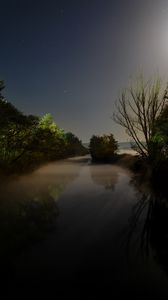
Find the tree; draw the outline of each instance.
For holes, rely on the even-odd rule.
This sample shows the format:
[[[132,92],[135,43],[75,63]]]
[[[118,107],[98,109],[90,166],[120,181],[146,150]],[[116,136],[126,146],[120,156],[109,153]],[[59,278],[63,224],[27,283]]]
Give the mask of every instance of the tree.
[[[64,134],[64,130],[59,128],[56,123],[55,123],[51,114],[50,113],[46,113],[43,117],[42,116],[39,122],[39,128],[46,129],[50,130],[50,131],[58,136],[62,137]]]
[[[1,91],[2,90],[4,86],[0,80],[0,117],[1,115],[0,122],[0,160],[1,164],[6,163],[4,164],[9,164],[18,157],[19,157],[28,141],[30,134],[30,127],[32,124],[32,117],[28,116],[28,117],[23,114],[18,110],[9,102],[2,96]]]
[[[159,78],[154,79],[153,81],[149,81],[145,82],[142,75],[137,82],[136,85],[126,89],[123,91],[116,104],[116,111],[113,116],[115,121],[126,129],[127,134],[129,135],[134,143],[134,148],[142,157],[146,158],[150,158],[154,159],[154,148],[156,145],[155,141],[156,127],[156,121],[163,112],[166,106],[168,97],[168,87],[162,92],[161,82]]]
[[[77,136],[70,132],[66,132],[68,133],[65,133],[65,142],[66,148],[65,146],[66,155],[71,156],[81,155],[85,155],[89,153],[88,152],[86,148],[82,145],[82,143]]]
[[[155,125],[155,133],[153,138],[153,142],[158,145],[157,147],[160,153],[161,158],[167,159],[168,157],[168,105],[166,105],[164,109],[157,119]]]
[[[117,148],[118,150],[118,145],[115,139],[114,138],[113,134],[108,134],[110,135],[105,135],[99,136],[93,135],[91,139],[90,140],[90,144],[89,149],[90,147],[90,153],[92,157],[92,160],[97,161],[109,161],[113,160],[116,154]]]
[[[79,155],[86,154],[86,150],[79,139],[71,133],[66,134],[63,129],[59,128],[53,119],[52,115],[48,113],[41,117],[42,118],[32,115],[26,115],[21,112],[13,105],[5,99],[1,92],[4,88],[4,83],[0,79],[0,168],[8,172],[13,171],[19,171],[27,169],[33,169],[42,163],[59,159],[75,155]]]

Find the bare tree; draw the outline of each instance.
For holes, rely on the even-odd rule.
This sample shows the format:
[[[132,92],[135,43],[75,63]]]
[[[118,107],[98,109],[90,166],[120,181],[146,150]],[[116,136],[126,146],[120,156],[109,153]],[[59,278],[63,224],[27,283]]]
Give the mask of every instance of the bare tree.
[[[161,81],[158,77],[154,80],[145,82],[141,75],[136,84],[124,90],[116,103],[116,111],[113,116],[115,122],[119,124],[125,128],[127,133],[131,138],[135,145],[135,149],[141,156],[145,157],[149,157],[151,153],[151,142],[154,134],[156,121],[165,108],[167,104],[168,94],[168,86],[164,91],[161,86]]]

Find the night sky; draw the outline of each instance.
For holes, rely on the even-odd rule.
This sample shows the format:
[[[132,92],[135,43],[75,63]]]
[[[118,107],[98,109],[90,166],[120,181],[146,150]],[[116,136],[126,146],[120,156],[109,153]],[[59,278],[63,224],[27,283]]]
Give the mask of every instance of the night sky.
[[[0,21],[1,34],[0,57],[0,79],[4,79],[6,86],[5,95],[17,108],[26,113],[41,115],[47,112],[52,113],[54,119],[59,126],[78,135],[84,142],[88,141],[92,134],[113,133],[117,140],[127,140],[124,130],[111,120],[114,109],[114,104],[122,88],[128,85],[129,81],[141,71],[148,75],[152,75],[158,71],[164,80],[168,80],[168,0],[114,0],[89,0],[68,1],[11,0],[0,0],[0,8],[1,12]]]

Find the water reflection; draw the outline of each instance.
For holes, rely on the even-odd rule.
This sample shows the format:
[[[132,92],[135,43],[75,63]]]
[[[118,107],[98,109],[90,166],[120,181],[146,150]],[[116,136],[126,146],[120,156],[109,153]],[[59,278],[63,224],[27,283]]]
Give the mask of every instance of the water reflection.
[[[53,227],[55,223],[55,219],[58,214],[58,207],[53,197],[49,196],[46,192],[42,198],[35,194],[33,198],[27,196],[22,199],[13,200],[7,199],[2,199],[0,207],[0,221],[1,225],[0,232],[1,247],[0,252],[6,255],[9,253],[13,255],[20,250],[25,246],[43,236],[44,233]]]
[[[168,200],[167,195],[157,191],[151,185],[146,186],[140,183],[136,176],[131,183],[136,187],[137,191],[137,203],[133,207],[132,215],[129,220],[128,241],[128,245],[136,242],[140,249],[142,254],[148,257],[152,255],[157,263],[159,263],[168,275]]]
[[[106,189],[104,190],[110,190],[114,191],[114,190],[119,178],[119,172],[117,168],[113,166],[113,167],[110,165],[104,165],[106,166],[100,165],[93,165],[90,167],[90,171],[91,177],[94,183],[98,185],[102,186]]]
[[[76,295],[79,300],[81,293],[86,292],[86,300],[91,288],[93,294],[96,293],[97,299],[101,288],[102,295],[111,293],[111,299],[115,292],[125,295],[133,294],[135,299],[140,292],[145,296],[149,289],[154,295],[157,290],[161,291],[160,285],[163,281],[167,291],[167,279],[164,273],[159,279],[158,270],[158,264],[151,263],[147,272],[147,263],[142,260],[138,261],[131,258],[131,262],[129,266],[125,263],[125,248],[120,246],[123,240],[122,231],[128,223],[128,219],[131,213],[127,235],[130,247],[133,253],[132,244],[140,246],[140,250],[149,255],[151,251],[155,253],[155,257],[160,264],[168,265],[166,260],[167,254],[167,207],[163,197],[142,186],[136,179],[132,180],[130,185],[131,173],[121,167],[109,165],[90,165],[88,159],[77,158],[43,167],[30,176],[20,178],[0,186],[1,199],[0,204],[0,237],[1,247],[0,252],[2,259],[8,255],[12,261],[12,275],[8,285],[20,290],[21,285],[25,291],[28,283],[30,288],[38,285],[38,291],[43,291],[43,287],[47,291],[53,291],[56,298],[60,288],[60,295],[65,291],[66,298]],[[9,268],[5,268],[7,263],[4,268],[9,275]],[[155,288],[153,282],[158,282]]]
[[[45,237],[47,233],[55,229],[57,216],[59,215],[58,199],[64,191],[67,185],[78,176],[79,166],[68,172],[64,171],[69,168],[69,162],[66,163],[49,165],[28,176],[24,176],[8,182],[4,182],[0,186],[0,242],[1,242],[0,253],[1,257],[4,257],[12,259],[12,257],[19,254],[24,248]]]
[[[13,197],[9,198],[1,194],[0,213],[0,221],[1,225],[0,230],[0,239],[1,243],[0,254],[6,257],[10,256],[10,258],[15,255],[20,253],[23,248],[44,237],[47,232],[55,227],[55,222],[56,218],[59,213],[58,205],[54,198],[49,194],[47,190],[43,194],[39,194],[37,189],[31,190],[28,194],[26,190],[24,196],[22,191],[16,195],[13,195]]]

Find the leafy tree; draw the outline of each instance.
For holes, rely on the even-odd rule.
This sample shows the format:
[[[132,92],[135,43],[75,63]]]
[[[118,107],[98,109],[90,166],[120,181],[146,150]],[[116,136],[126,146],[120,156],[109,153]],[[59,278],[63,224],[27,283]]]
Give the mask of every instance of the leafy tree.
[[[41,118],[37,127],[36,138],[36,147],[38,144],[38,151],[44,154],[47,160],[51,160],[55,159],[62,158],[64,157],[65,139],[65,135],[64,130],[59,128],[55,122],[54,123],[53,118],[51,114],[47,113]]]
[[[65,135],[66,151],[68,155],[69,156],[84,155],[88,153],[87,149],[82,145],[82,143],[77,136],[76,136],[72,133],[71,132],[67,132]]]
[[[4,97],[0,96],[0,112],[1,116],[0,121],[0,154],[1,162],[6,160],[6,163],[11,163],[14,158],[22,152],[22,149],[24,145],[27,140],[29,134],[28,129],[31,123],[30,119],[17,110],[11,103],[7,102],[7,101]]]
[[[58,127],[58,126],[54,121],[52,115],[48,113],[40,118],[33,115],[25,115],[3,97],[1,92],[4,88],[4,83],[0,80],[0,169],[11,171],[23,170],[33,168],[44,162],[51,161],[74,155],[81,155],[85,154],[81,141],[73,134],[65,134],[64,130]]]
[[[58,136],[62,137],[64,134],[64,130],[59,128],[56,123],[55,123],[51,114],[49,113],[46,114],[40,119],[39,124],[39,128],[46,129],[50,130],[50,131]]]
[[[3,98],[3,95],[2,97],[1,91],[5,88],[4,81],[2,80],[0,80],[0,98]]]
[[[92,160],[97,161],[110,161],[114,159],[115,158],[118,147],[117,141],[114,138],[113,134],[108,134],[110,135],[105,135],[99,136],[93,135],[91,139],[90,140],[90,144],[89,149],[90,147],[90,153],[92,157]]]
[[[167,159],[168,157],[168,105],[166,105],[164,109],[157,119],[155,123],[155,131],[153,137],[152,142],[155,146],[155,150],[156,149],[158,153],[158,157],[161,159]]]

